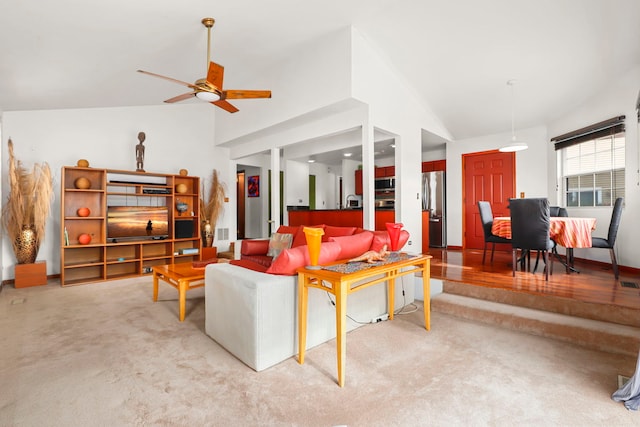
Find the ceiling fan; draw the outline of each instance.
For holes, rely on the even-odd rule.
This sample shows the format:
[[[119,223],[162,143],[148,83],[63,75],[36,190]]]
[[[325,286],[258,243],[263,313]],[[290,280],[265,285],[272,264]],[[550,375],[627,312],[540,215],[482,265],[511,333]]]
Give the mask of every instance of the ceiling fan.
[[[213,18],[204,18],[201,22],[207,29],[207,60],[208,68],[206,78],[197,79],[193,84],[172,78],[142,70],[137,70],[138,72],[171,81],[190,88],[194,91],[188,93],[182,94],[166,100],[164,102],[169,103],[173,103],[185,100],[194,96],[211,103],[231,113],[239,111],[236,107],[229,103],[226,99],[242,99],[271,98],[271,91],[267,90],[224,90],[223,85],[224,67],[210,60],[211,29],[215,21]]]

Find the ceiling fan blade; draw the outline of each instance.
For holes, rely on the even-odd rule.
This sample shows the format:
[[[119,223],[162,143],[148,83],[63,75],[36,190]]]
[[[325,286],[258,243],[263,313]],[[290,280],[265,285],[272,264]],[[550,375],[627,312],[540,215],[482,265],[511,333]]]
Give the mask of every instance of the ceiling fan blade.
[[[188,93],[182,94],[164,101],[166,103],[173,103],[185,100],[195,96],[196,92],[192,92]]]
[[[236,107],[224,100],[221,100],[212,102],[211,103],[231,113],[235,113],[235,112],[239,111]]]
[[[271,90],[224,90],[223,93],[223,98],[228,99],[244,99],[267,98],[271,98]]]
[[[190,83],[189,83],[179,80],[161,75],[154,73],[142,70],[136,70],[139,72],[148,75],[156,77],[186,86],[195,90],[199,89],[198,88],[198,87]]]
[[[224,67],[212,61],[210,61],[209,67],[206,80],[209,83],[214,86],[219,90],[222,90],[223,86]]]

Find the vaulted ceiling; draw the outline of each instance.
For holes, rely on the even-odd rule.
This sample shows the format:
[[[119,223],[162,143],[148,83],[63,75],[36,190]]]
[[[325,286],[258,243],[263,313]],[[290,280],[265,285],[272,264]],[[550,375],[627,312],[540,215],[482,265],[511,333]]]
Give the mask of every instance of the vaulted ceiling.
[[[252,77],[266,64],[279,63],[308,42],[350,25],[355,26],[415,90],[417,96],[438,115],[455,139],[510,131],[513,105],[518,128],[544,124],[572,110],[640,62],[640,0],[449,0],[322,0],[231,1],[113,0],[105,2],[80,2],[76,0],[23,0],[0,3],[0,52],[0,111],[154,105],[185,91],[179,86],[136,73],[139,68],[191,82],[206,75],[206,31],[200,22],[207,15],[217,19],[213,29],[212,58],[225,66],[225,87],[252,89]],[[515,78],[514,98],[506,82]]]

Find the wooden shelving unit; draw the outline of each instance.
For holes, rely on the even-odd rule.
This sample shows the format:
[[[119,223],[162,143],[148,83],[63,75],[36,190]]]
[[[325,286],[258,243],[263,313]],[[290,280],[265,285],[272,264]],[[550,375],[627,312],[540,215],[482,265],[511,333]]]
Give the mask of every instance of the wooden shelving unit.
[[[202,249],[199,229],[200,219],[199,205],[200,195],[200,184],[199,177],[77,167],[63,167],[61,175],[61,285],[68,286],[149,274],[152,266],[198,260]],[[160,240],[153,239],[127,240],[109,239],[107,232],[107,207],[116,206],[168,206],[168,237]],[[76,181],[80,178],[86,178],[91,185],[87,188],[77,188]],[[91,215],[84,217],[78,216],[78,210],[81,206],[89,208]],[[81,234],[87,234],[92,238],[89,244],[81,244],[78,239]],[[179,212],[175,206],[179,202],[187,204],[187,211]],[[189,249],[197,249],[197,253],[182,253]]]

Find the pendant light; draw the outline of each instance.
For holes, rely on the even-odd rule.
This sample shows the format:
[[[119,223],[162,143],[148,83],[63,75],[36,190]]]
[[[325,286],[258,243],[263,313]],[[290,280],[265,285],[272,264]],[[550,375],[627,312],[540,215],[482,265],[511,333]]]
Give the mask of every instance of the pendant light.
[[[520,151],[528,149],[528,145],[524,142],[516,139],[515,132],[515,122],[514,89],[513,87],[515,82],[514,80],[510,80],[506,82],[511,88],[511,101],[512,105],[511,118],[511,128],[512,134],[510,143],[498,149],[501,152],[513,152]]]

